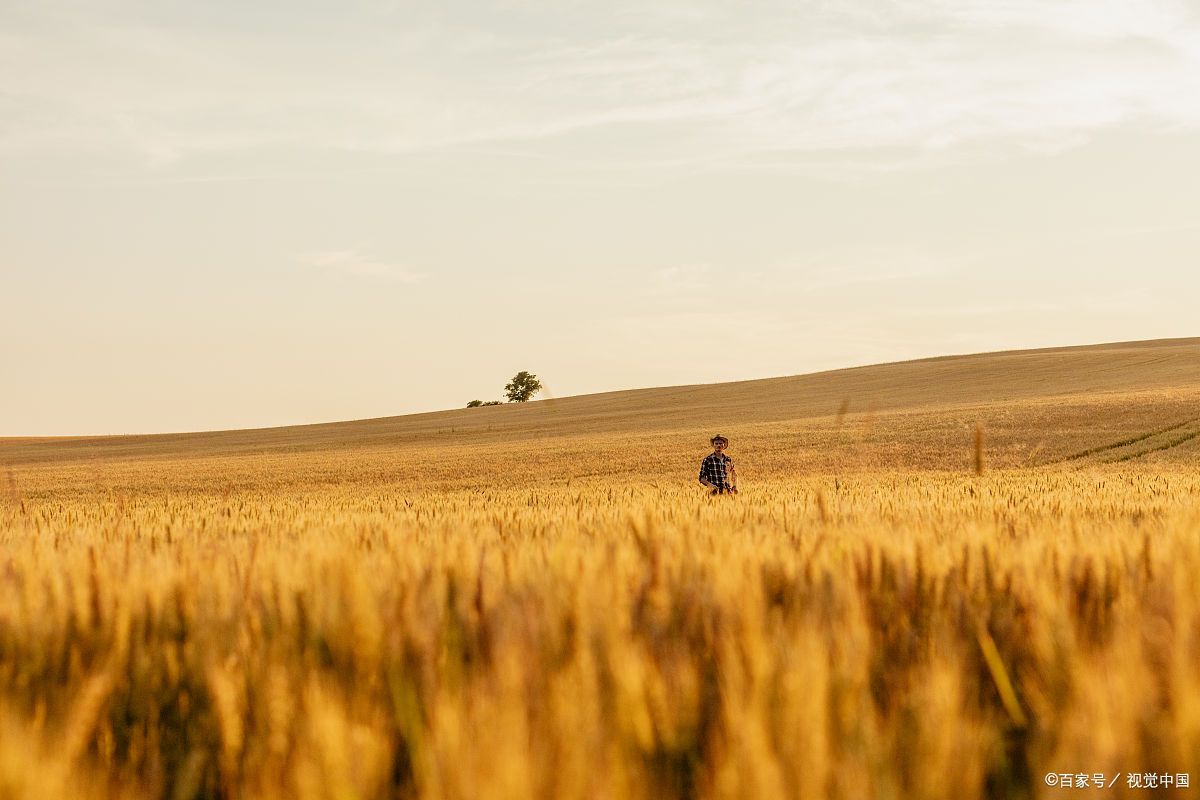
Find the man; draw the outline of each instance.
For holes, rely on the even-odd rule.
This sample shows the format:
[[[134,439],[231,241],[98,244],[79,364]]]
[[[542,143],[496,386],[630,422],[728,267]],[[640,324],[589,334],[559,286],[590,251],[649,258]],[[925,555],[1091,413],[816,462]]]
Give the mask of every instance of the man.
[[[715,451],[705,457],[701,465],[699,476],[699,482],[703,485],[710,488],[713,495],[729,493],[737,493],[737,485],[736,472],[731,458],[724,454],[724,450],[728,447],[728,438],[718,434],[712,437],[710,442]]]

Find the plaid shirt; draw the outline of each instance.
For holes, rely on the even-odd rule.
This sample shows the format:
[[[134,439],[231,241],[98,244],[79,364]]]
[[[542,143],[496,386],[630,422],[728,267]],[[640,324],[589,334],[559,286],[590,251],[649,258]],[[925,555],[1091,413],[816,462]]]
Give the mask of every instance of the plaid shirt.
[[[718,487],[724,487],[729,485],[727,478],[727,468],[732,467],[732,460],[728,455],[713,453],[705,457],[701,465],[699,476],[700,480],[713,484]]]

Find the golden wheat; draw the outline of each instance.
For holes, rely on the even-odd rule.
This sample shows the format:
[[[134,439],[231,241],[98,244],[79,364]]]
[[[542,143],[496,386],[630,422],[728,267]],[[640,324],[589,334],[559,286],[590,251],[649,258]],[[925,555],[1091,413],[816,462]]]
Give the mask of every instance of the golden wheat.
[[[579,478],[505,482],[497,468],[493,486],[446,488],[443,477],[394,481],[367,464],[348,481],[341,465],[315,457],[299,461],[126,463],[93,476],[72,465],[21,470],[0,519],[0,796],[326,798],[993,797],[1037,795],[1043,772],[1200,772],[1200,611],[1193,586],[1200,563],[1200,475],[1186,468],[1101,467],[951,473],[857,471],[835,475],[766,476],[730,500],[699,495],[680,482]]]

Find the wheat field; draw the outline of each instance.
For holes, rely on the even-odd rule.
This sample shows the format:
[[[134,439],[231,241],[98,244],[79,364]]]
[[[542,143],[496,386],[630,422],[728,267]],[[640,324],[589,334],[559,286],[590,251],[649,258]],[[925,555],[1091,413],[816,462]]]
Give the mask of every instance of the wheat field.
[[[157,436],[0,440],[0,798],[1000,798],[1188,796],[1189,788],[1133,789],[1129,773],[1200,777],[1200,339],[1186,339],[947,358],[753,382],[634,391],[320,426]],[[707,497],[696,483],[698,463],[713,432],[729,435],[743,491],[736,497]],[[1087,777],[1089,789],[1047,785],[1046,774]]]

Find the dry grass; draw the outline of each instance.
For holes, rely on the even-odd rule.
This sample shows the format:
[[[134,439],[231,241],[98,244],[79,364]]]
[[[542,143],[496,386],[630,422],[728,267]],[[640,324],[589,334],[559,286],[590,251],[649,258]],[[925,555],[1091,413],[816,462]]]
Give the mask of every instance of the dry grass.
[[[268,432],[79,443],[10,442],[0,447],[0,539],[0,798],[234,797],[263,798],[1058,797],[1040,782],[1044,772],[1189,772],[1200,781],[1200,476],[1194,438],[1196,383],[1173,374],[1178,383],[1016,397],[945,403],[946,387],[928,387],[930,401],[860,412],[834,401],[824,414],[777,419],[773,398],[722,431],[730,434],[744,492],[736,498],[706,498],[693,485],[706,429],[683,413],[672,423],[624,399],[589,423],[546,425],[544,408],[471,409],[510,416],[507,433],[426,430],[419,418],[340,427],[349,444]],[[1106,796],[1144,796],[1121,783]],[[625,413],[629,432],[604,429]]]

